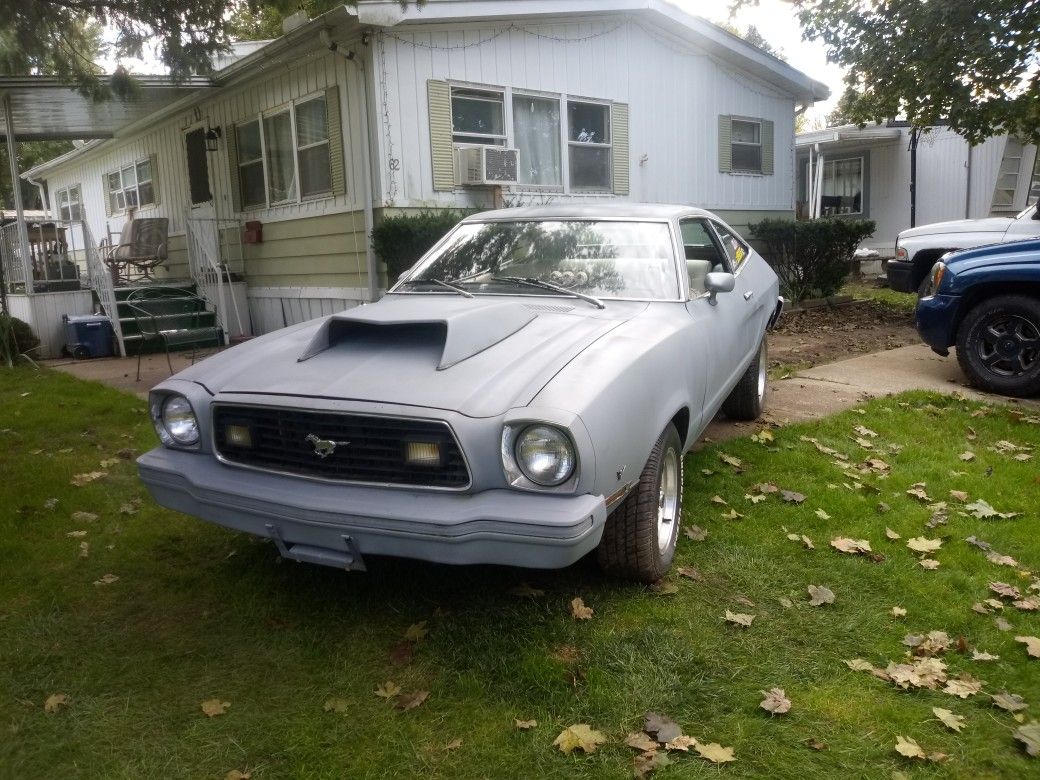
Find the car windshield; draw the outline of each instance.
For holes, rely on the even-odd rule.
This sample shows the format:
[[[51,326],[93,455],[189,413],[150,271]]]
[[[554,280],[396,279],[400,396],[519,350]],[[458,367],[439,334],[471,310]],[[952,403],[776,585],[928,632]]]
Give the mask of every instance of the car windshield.
[[[598,298],[677,299],[680,292],[669,225],[662,222],[561,220],[555,221],[526,220],[465,223],[456,228],[441,247],[400,283],[401,290],[447,292],[444,282],[472,294],[557,295],[568,292]]]

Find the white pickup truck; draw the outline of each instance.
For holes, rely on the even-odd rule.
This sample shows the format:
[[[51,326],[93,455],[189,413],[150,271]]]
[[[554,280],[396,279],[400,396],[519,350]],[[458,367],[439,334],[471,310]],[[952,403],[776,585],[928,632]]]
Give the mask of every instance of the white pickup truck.
[[[887,264],[887,275],[890,288],[905,292],[920,292],[923,285],[927,282],[929,270],[940,257],[949,251],[1011,241],[1040,238],[1040,213],[1036,203],[1012,218],[1004,217],[958,220],[931,224],[908,229],[899,233],[896,243],[895,258]]]

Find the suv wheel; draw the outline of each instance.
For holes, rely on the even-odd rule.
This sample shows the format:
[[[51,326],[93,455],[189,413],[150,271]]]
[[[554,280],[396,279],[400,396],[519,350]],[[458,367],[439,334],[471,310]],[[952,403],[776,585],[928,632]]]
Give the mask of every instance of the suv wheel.
[[[976,386],[988,391],[1019,397],[1040,393],[1040,299],[1019,295],[1003,295],[984,300],[969,311],[959,328],[957,342],[957,358],[962,368]]]
[[[650,583],[661,579],[670,567],[674,556],[682,509],[683,463],[681,442],[674,426],[669,424],[657,440],[636,486],[623,502],[608,516],[597,552],[598,561],[602,569],[609,574],[628,579]]]

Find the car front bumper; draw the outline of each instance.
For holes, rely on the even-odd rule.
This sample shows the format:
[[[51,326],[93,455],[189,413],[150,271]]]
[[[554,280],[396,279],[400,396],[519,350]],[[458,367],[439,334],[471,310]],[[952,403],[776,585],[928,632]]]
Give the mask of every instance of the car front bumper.
[[[913,284],[913,278],[914,266],[912,262],[897,260],[890,260],[886,266],[886,271],[889,287],[893,290],[903,292],[912,293],[917,291],[916,285]]]
[[[142,480],[158,504],[233,529],[272,539],[286,558],[350,569],[363,569],[362,556],[371,554],[405,557],[450,564],[496,564],[545,569],[566,567],[597,547],[607,513],[602,495],[541,495],[501,489],[472,494],[335,484],[240,469],[218,463],[211,455],[158,448],[142,455],[137,462]]]
[[[915,317],[916,327],[923,340],[937,353],[944,356],[949,355],[949,349],[956,341],[956,326],[959,310],[963,300],[962,296],[942,295],[934,295],[921,298],[918,302]]]

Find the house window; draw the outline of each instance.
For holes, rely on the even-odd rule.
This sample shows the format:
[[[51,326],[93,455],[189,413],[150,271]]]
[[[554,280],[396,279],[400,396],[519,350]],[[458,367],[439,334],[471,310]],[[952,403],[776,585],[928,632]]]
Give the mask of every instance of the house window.
[[[114,213],[154,204],[155,200],[152,165],[150,159],[144,159],[110,172],[105,177],[110,212]]]
[[[285,204],[307,198],[329,195],[332,191],[331,148],[328,109],[325,95],[303,100],[284,109],[237,125],[236,132],[240,200],[243,208]]]
[[[505,145],[506,141],[504,115],[504,97],[502,92],[453,87],[451,93],[453,140],[456,143]]]
[[[512,100],[514,143],[519,155],[518,178],[520,185],[562,186],[560,111],[560,101],[557,99],[514,94]]]
[[[185,133],[186,154],[190,196],[192,205],[197,205],[209,202],[213,199],[210,187],[208,162],[205,141],[205,128],[198,128]]]
[[[823,216],[863,214],[863,187],[864,161],[862,157],[834,160],[823,160],[822,184],[820,202],[820,212]]]
[[[83,220],[83,210],[81,194],[81,188],[78,184],[71,187],[59,190],[55,194],[56,209],[59,215],[60,220],[64,221]]]
[[[572,101],[567,102],[570,187],[574,190],[609,191],[612,185],[611,174],[610,106],[605,104]]]
[[[731,125],[731,150],[732,170],[736,171],[762,173],[762,146],[761,123],[756,121],[742,120],[733,119]]]

